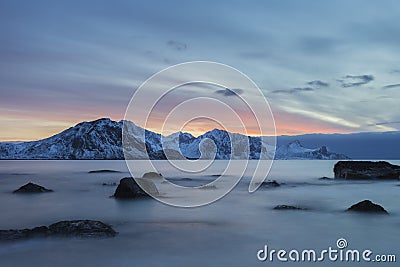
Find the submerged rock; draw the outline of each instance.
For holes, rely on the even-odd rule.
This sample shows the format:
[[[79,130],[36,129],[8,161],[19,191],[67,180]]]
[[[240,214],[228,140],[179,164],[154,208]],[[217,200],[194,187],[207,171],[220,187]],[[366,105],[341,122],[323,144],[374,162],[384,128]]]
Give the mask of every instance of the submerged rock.
[[[112,182],[106,183],[108,182],[103,182],[102,185],[105,186],[117,186],[117,183],[116,182]]]
[[[93,237],[114,237],[117,233],[111,226],[100,221],[88,220],[73,220],[71,221],[61,221],[53,224],[49,226],[42,226],[29,229],[20,229],[4,230],[0,230],[0,241],[11,241],[39,237],[48,237],[52,236],[61,237],[80,237],[84,238]]]
[[[326,176],[318,178],[318,180],[324,180],[322,181],[327,180],[325,181],[333,180],[333,178],[325,177]]]
[[[388,212],[381,206],[372,202],[369,200],[365,200],[353,205],[349,208],[348,207],[347,211],[361,212],[368,213],[375,213],[388,214]]]
[[[148,172],[146,173],[141,177],[144,178],[163,178],[163,177],[160,173],[152,172]]]
[[[307,208],[295,206],[289,205],[278,205],[273,208],[275,210],[308,210]]]
[[[88,220],[73,220],[71,221],[61,221],[50,225],[48,228],[51,235],[61,236],[76,237],[114,237],[117,233],[111,226],[100,221]]]
[[[282,185],[275,180],[268,180],[263,182],[262,182],[260,186],[260,188],[264,188],[262,187],[267,188],[279,187]]]
[[[400,177],[400,166],[394,165],[384,161],[375,162],[369,161],[340,161],[335,164],[334,169],[335,179],[352,179],[356,180],[369,179],[393,179],[398,180]]]
[[[103,169],[99,170],[92,170],[87,173],[120,173],[120,171],[113,170],[107,169]]]
[[[131,177],[126,177],[121,179],[119,184],[113,196],[113,197],[123,199],[145,197],[149,196],[140,186],[141,186],[147,190],[150,194],[154,195],[158,195],[159,193],[156,186],[155,185],[152,181],[141,178],[138,178],[134,179]],[[138,183],[140,183],[139,187]]]
[[[29,182],[29,183],[22,186],[18,189],[12,192],[15,193],[40,193],[49,192],[53,192],[53,190],[45,188],[45,187],[35,184],[31,182]]]

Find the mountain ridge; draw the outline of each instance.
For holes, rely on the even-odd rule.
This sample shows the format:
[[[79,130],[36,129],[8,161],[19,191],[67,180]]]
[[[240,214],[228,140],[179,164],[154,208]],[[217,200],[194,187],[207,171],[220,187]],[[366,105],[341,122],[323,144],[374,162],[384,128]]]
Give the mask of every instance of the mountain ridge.
[[[236,133],[231,133],[217,128],[195,137],[189,133],[178,132],[165,136],[142,128],[130,121],[122,120],[118,122],[107,118],[103,118],[92,121],[81,122],[57,134],[41,140],[16,143],[5,142],[0,144],[0,159],[60,159],[64,160],[87,159],[147,159],[147,150],[149,158],[154,160],[170,158],[175,159],[185,159],[181,156],[191,159],[205,158],[226,159],[254,159],[265,158],[266,153],[271,153],[271,146],[260,137],[254,136],[248,136]],[[296,140],[276,149],[275,159],[348,159],[346,155],[331,152],[325,145],[314,149],[302,147],[300,141]],[[124,151],[122,146],[123,142],[127,145]],[[127,134],[122,135],[123,131]],[[249,149],[246,148],[249,143]]]

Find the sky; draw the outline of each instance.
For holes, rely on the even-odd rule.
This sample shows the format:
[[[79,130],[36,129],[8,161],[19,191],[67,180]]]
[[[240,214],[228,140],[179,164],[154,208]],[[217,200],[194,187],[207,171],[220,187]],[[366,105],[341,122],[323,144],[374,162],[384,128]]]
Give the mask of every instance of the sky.
[[[123,119],[128,104],[136,89],[152,75],[174,64],[191,61],[212,61],[229,65],[244,73],[256,83],[269,103],[275,119],[277,134],[293,135],[307,133],[338,133],[390,131],[400,130],[400,115],[398,101],[400,94],[400,26],[398,19],[400,2],[395,0],[371,1],[315,1],[307,0],[221,1],[34,1],[2,0],[0,7],[0,141],[21,140],[35,140],[50,136],[79,122],[105,117],[115,120]],[[190,95],[216,97],[231,104],[238,95],[247,96],[246,88],[239,88],[234,96],[227,91],[199,86]],[[204,121],[198,124],[194,122],[186,129],[196,134],[215,127],[214,122],[207,125]],[[157,131],[160,125],[154,124],[149,129]]]

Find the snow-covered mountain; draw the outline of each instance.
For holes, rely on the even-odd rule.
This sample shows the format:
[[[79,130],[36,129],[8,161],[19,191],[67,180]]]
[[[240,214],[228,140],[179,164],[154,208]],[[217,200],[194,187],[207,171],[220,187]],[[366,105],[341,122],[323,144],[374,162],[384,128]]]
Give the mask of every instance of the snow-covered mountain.
[[[347,156],[329,151],[325,145],[319,148],[313,149],[306,148],[301,145],[300,141],[296,140],[281,146],[276,149],[275,159],[309,159],[330,160],[345,159],[349,159]]]
[[[180,132],[165,136],[146,130],[129,121],[122,121],[118,122],[105,118],[89,122],[83,122],[51,137],[41,140],[29,142],[7,143],[0,143],[0,159],[125,159],[146,159],[148,154],[151,159],[163,159],[167,158],[178,159],[188,158],[193,159],[201,158],[230,159],[254,159],[265,158],[273,152],[270,146],[260,137],[250,137],[243,135],[215,129],[197,137],[187,133]],[[318,149],[306,149],[299,142],[295,141],[278,148],[276,152],[276,159],[343,159],[348,157],[338,154],[328,151],[325,146]],[[125,145],[125,152],[122,147],[123,141]]]
[[[42,140],[29,142],[23,142],[14,144],[10,143],[0,143],[0,158],[3,159],[104,159],[123,158],[123,153],[121,139],[122,124],[108,119],[100,119],[92,122],[83,122],[60,133],[48,138]]]

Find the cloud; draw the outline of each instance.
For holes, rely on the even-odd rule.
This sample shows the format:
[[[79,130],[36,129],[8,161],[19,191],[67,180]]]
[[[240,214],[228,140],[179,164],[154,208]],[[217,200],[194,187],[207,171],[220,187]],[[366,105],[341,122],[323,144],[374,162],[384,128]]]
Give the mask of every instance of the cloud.
[[[304,87],[300,88],[293,88],[289,89],[275,90],[271,92],[275,94],[279,93],[288,94],[292,94],[301,92],[314,91],[314,89],[310,87]]]
[[[168,44],[166,45],[172,49],[179,51],[183,51],[187,49],[187,44],[173,40],[169,40],[166,44]]]
[[[324,82],[320,80],[316,80],[308,82],[307,81],[307,85],[313,86],[317,88],[325,87],[329,87],[329,83]]]
[[[400,124],[400,121],[388,121],[384,122],[379,122],[367,125],[369,126],[373,126],[386,125],[396,124]]]
[[[374,76],[372,75],[347,75],[337,81],[340,82],[342,87],[346,88],[349,87],[357,87],[368,83],[374,80]]]
[[[226,96],[230,96],[241,95],[244,91],[241,89],[231,89],[225,88],[227,89],[216,90],[215,93],[220,94]]]
[[[390,89],[400,87],[400,84],[392,84],[384,86],[383,85],[382,89]]]

